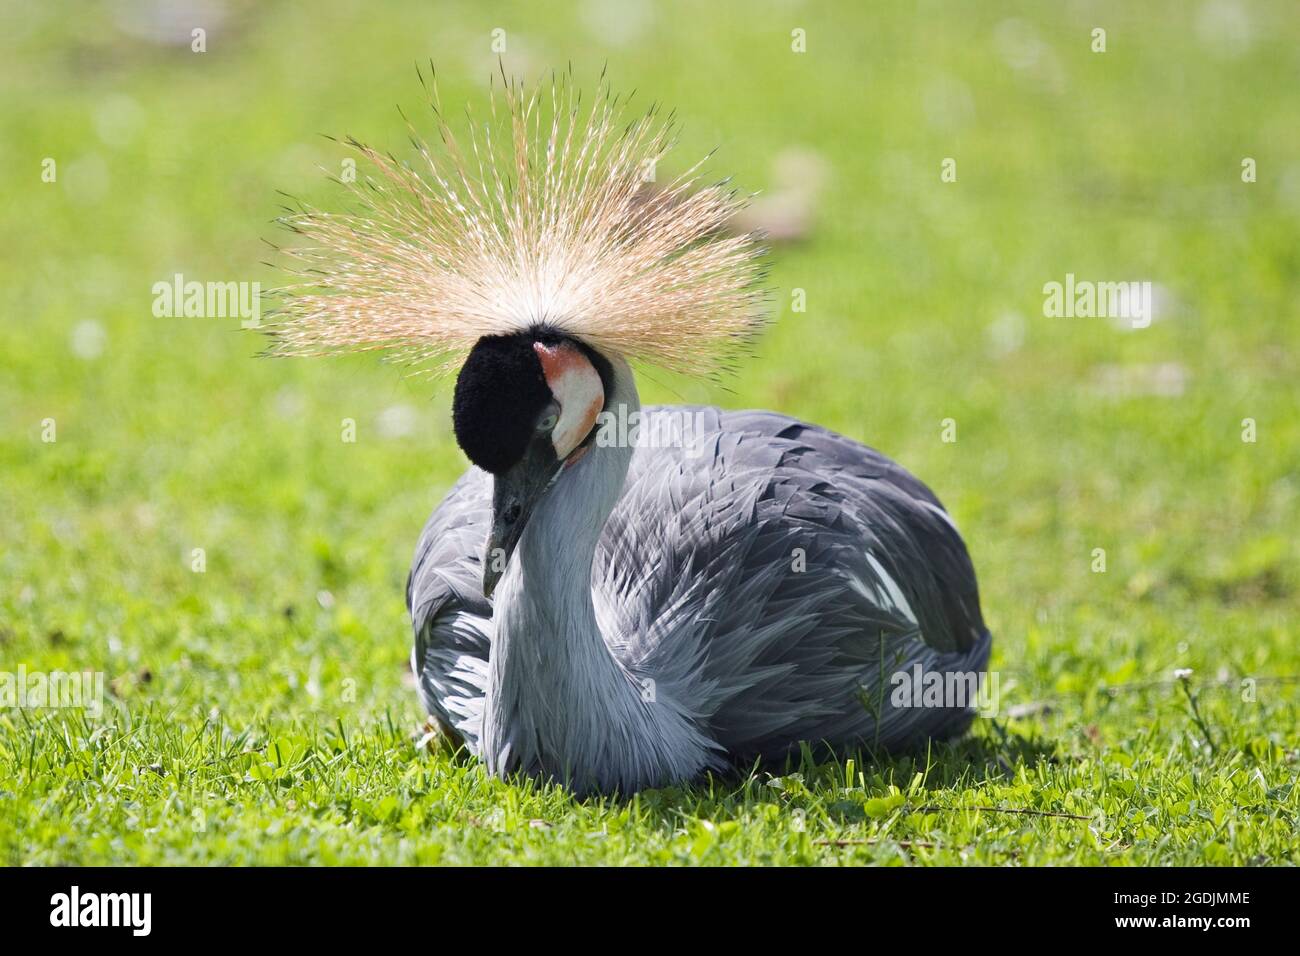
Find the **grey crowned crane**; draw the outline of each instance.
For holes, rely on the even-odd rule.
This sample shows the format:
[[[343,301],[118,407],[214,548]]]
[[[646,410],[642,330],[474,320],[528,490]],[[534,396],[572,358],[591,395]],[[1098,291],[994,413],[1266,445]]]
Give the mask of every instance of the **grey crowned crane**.
[[[803,742],[835,748],[897,748],[962,732],[973,718],[972,702],[899,697],[897,675],[980,673],[991,652],[971,561],[955,525],[930,489],[884,455],[838,434],[778,413],[677,406],[641,407],[631,361],[710,378],[722,372],[764,321],[755,241],[724,231],[741,201],[722,185],[700,185],[696,168],[656,191],[644,185],[674,139],[653,110],[624,124],[625,105],[606,91],[585,107],[563,78],[547,94],[506,83],[494,94],[492,115],[462,151],[431,94],[443,145],[436,153],[415,137],[423,172],[351,140],[374,172],[351,186],[362,211],[340,216],[302,208],[286,221],[312,244],[292,251],[304,264],[273,329],[277,351],[302,355],[371,347],[458,369],[453,402],[454,433],[471,466],[435,509],[418,542],[407,588],[419,697],[438,727],[501,775],[521,772],[587,793],[629,793],[759,759],[779,759]]]

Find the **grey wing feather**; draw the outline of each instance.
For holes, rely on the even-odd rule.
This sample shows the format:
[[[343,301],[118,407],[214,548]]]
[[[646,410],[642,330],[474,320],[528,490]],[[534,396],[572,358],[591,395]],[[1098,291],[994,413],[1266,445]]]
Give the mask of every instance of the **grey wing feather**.
[[[407,587],[407,603],[415,636],[412,665],[422,703],[444,732],[477,754],[487,676],[487,665],[492,629],[490,602],[483,596],[481,558],[491,520],[491,481],[487,474],[473,467],[460,478],[430,518],[419,540]]]
[[[979,671],[988,657],[989,638],[981,617],[973,568],[954,525],[926,486],[881,454],[839,435],[772,413],[672,408],[665,413],[697,415],[695,460],[685,448],[638,449],[625,492],[606,529],[596,586],[606,634],[618,634],[618,650],[632,669],[655,677],[669,695],[688,701],[718,741],[736,756],[780,754],[795,740],[877,743],[885,748],[962,729],[970,719],[969,709],[891,708],[885,698],[889,676],[918,663],[925,669]]]
[[[846,493],[845,497],[865,507],[867,521],[880,538],[886,554],[878,557],[895,578],[921,614],[921,629],[926,642],[942,651],[967,651],[979,641],[985,629],[979,604],[977,583],[972,561],[953,521],[931,490],[902,467],[874,449],[823,428],[762,411],[724,414],[728,428],[794,441],[810,451],[796,451],[787,459],[793,468],[806,464]],[[827,475],[829,466],[837,471]]]

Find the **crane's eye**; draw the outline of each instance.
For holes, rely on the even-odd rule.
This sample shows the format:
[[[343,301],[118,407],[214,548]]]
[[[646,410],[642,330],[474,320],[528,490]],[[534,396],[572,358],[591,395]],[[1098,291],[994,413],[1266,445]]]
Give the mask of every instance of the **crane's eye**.
[[[557,412],[550,412],[543,417],[537,424],[537,431],[545,433],[554,429],[558,423],[559,417]]]

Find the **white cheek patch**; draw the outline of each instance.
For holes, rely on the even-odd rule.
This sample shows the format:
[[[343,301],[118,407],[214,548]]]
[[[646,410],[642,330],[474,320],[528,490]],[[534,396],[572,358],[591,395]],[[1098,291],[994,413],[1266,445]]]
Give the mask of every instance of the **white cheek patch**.
[[[558,458],[565,459],[590,433],[604,404],[604,390],[599,374],[583,353],[569,344],[552,346],[534,342],[534,348],[539,358],[547,384],[560,407],[559,420],[552,433],[552,441]]]

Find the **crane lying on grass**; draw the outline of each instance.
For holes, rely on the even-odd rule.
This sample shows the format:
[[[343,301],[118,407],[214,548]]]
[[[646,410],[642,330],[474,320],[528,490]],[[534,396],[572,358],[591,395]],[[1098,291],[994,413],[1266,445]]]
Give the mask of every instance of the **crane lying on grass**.
[[[289,288],[275,333],[281,353],[314,354],[350,349],[393,349],[406,358],[460,364],[452,406],[456,440],[473,464],[432,514],[417,547],[406,595],[416,638],[412,660],[422,702],[439,727],[501,775],[519,772],[566,784],[576,792],[620,792],[684,781],[740,761],[782,757],[800,743],[894,748],[961,732],[973,717],[969,700],[925,706],[897,696],[895,675],[973,673],[984,669],[990,649],[971,562],[955,526],[931,491],[899,465],[848,438],[773,412],[641,406],[630,361],[715,378],[764,323],[756,242],[724,231],[741,202],[722,185],[700,186],[697,167],[657,191],[644,184],[672,144],[673,126],[651,111],[623,125],[624,105],[606,90],[587,108],[564,79],[551,82],[549,97],[508,82],[494,94],[492,115],[462,152],[431,94],[443,145],[436,155],[416,137],[423,173],[350,140],[378,173],[351,186],[364,211],[342,216],[303,208],[285,221],[313,244],[295,251],[305,281]]]

